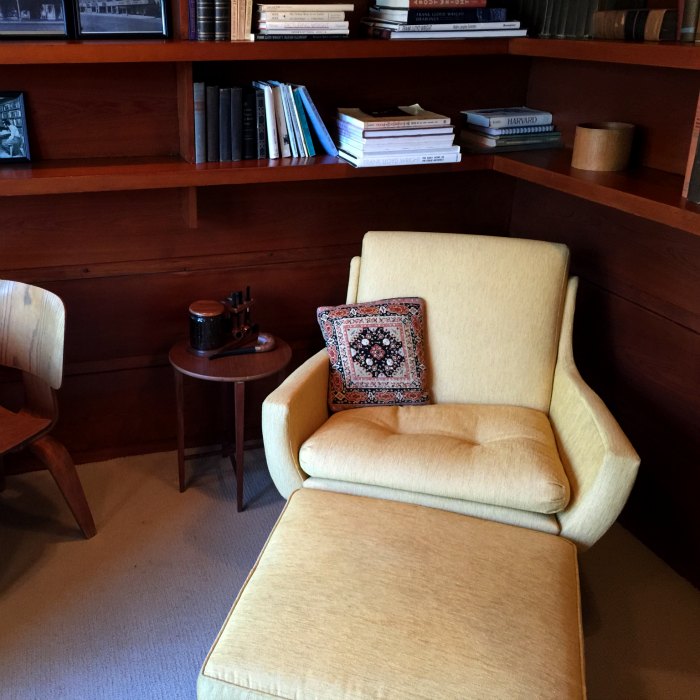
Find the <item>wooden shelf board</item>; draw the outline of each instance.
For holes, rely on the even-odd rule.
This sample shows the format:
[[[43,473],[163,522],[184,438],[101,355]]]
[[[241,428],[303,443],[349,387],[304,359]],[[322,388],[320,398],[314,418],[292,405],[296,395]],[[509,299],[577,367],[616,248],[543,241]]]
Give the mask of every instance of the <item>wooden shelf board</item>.
[[[566,59],[584,61],[599,61],[609,63],[620,63],[694,70],[700,70],[700,51],[695,44],[682,44],[674,42],[629,42],[590,40],[516,38],[509,40],[509,53],[514,55]]]
[[[202,42],[182,40],[118,41],[54,41],[0,42],[0,64],[10,65],[25,64],[75,64],[170,62],[290,60],[311,60],[483,55],[504,55],[508,53],[508,38],[457,40],[425,40],[391,41],[360,39],[325,41],[272,42]]]
[[[700,236],[700,205],[692,204],[680,196],[683,177],[650,168],[641,168],[618,172],[601,172],[585,171],[571,168],[571,152],[564,149],[505,153],[494,155],[493,167],[496,171],[641,217]]]
[[[336,157],[326,156],[307,158],[268,160],[248,160],[231,163],[190,164],[177,157],[149,158],[133,158],[57,161],[21,164],[0,168],[0,196],[44,195],[89,192],[174,188],[356,178],[419,174],[429,172],[459,172],[491,168],[491,155],[479,156],[465,156],[461,163],[456,163],[370,168],[355,168]]]

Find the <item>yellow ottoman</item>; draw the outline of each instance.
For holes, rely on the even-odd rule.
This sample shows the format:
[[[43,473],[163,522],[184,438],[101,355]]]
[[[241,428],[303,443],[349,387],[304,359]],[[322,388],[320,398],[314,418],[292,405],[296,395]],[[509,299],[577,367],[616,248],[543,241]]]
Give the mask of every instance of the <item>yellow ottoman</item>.
[[[561,537],[416,505],[301,488],[292,495],[246,581],[204,663],[197,682],[197,699],[260,698],[382,698],[439,700],[450,698],[585,698],[584,670],[576,548]]]

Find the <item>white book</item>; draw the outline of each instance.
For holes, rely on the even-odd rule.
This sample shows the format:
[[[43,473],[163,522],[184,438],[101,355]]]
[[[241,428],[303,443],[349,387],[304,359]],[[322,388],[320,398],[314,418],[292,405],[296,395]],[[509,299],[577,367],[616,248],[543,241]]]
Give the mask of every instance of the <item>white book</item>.
[[[352,138],[382,138],[386,136],[397,136],[418,135],[425,134],[429,135],[448,134],[454,134],[454,126],[445,126],[418,128],[402,129],[387,129],[365,130],[360,126],[344,121],[338,121],[337,126],[339,134],[345,134]]]
[[[261,28],[259,33],[265,35],[281,34],[296,35],[296,34],[303,35],[324,35],[328,34],[333,35],[345,35],[349,34],[349,29],[290,29],[286,28],[282,29],[265,29]]]
[[[259,12],[299,12],[322,11],[333,12],[331,11],[346,12],[352,12],[354,9],[354,4],[336,3],[327,4],[323,3],[289,4],[264,4],[258,4]]]
[[[284,123],[282,129],[278,123],[278,130],[286,137],[285,148],[281,149],[283,157],[298,157],[298,153],[297,146],[292,126],[292,119],[289,110],[288,100],[284,84],[278,81],[267,81],[273,88],[273,92],[276,101],[281,103],[282,120]]]
[[[281,21],[277,22],[273,21],[261,21],[258,26],[260,30],[286,30],[309,29],[324,29],[345,30],[349,30],[349,22],[345,21],[333,22],[297,22]]]
[[[372,138],[368,139],[364,138],[360,139],[349,138],[341,134],[339,138],[340,147],[351,153],[361,153],[386,152],[425,149],[443,150],[452,146],[454,142],[454,134],[430,136],[387,137],[380,139]]]
[[[381,38],[405,40],[448,39],[486,38],[509,37],[523,37],[527,36],[527,29],[510,29],[490,30],[468,31],[428,31],[410,32],[389,30],[380,28],[373,29],[370,25],[369,30],[372,36],[379,36],[381,33]]]
[[[283,88],[287,102],[289,106],[289,112],[291,124],[291,129],[294,135],[298,157],[308,157],[309,154],[305,142],[300,121],[297,110],[296,103],[293,96],[291,84],[283,84]]]
[[[523,107],[494,108],[471,110],[462,110],[461,113],[468,123],[499,128],[519,126],[544,125],[551,124],[553,120],[552,113],[522,106]]]
[[[369,155],[355,156],[342,150],[338,151],[340,156],[356,167],[376,167],[444,163],[456,163],[461,161],[461,152],[457,146],[456,150],[411,152],[401,153],[378,153]]]
[[[268,156],[271,160],[280,158],[279,141],[277,130],[277,123],[275,111],[275,102],[271,86],[263,81],[253,81],[254,87],[262,89],[264,94],[265,104],[268,150]]]
[[[386,20],[364,19],[362,23],[368,25],[400,32],[454,31],[479,31],[505,29],[520,29],[520,21],[453,23],[423,24],[409,24],[401,22]]]
[[[421,128],[432,126],[450,126],[450,121],[449,117],[423,109],[418,103],[412,105],[396,107],[388,110],[366,111],[359,108],[352,108],[342,107],[338,108],[338,120],[355,125],[365,130]]]
[[[297,22],[302,21],[341,21],[345,20],[345,12],[327,12],[259,12],[259,21],[293,21]]]

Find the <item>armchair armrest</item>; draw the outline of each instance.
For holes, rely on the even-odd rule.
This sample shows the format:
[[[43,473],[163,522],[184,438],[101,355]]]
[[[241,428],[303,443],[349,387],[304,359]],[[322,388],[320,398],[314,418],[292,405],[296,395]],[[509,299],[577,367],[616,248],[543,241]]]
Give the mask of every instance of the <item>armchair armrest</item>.
[[[571,499],[567,508],[557,515],[561,525],[561,534],[574,542],[583,550],[594,544],[608,529],[619,515],[629,495],[637,473],[640,459],[620,427],[603,402],[582,379],[575,365],[572,347],[573,320],[577,281],[575,277],[569,282],[550,408],[550,417],[559,448],[561,458],[571,485]]]
[[[285,379],[283,383],[266,397],[262,406],[262,431],[266,458],[271,477],[281,495],[286,498],[308,478],[299,465],[299,450],[303,442],[315,432],[328,418],[327,398],[329,367],[328,353],[324,348],[310,358]]]

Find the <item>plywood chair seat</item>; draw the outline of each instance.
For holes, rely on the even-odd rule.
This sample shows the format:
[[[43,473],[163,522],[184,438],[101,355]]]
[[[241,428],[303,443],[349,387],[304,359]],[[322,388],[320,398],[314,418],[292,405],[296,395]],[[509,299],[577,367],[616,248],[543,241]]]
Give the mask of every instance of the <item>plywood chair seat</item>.
[[[20,371],[24,388],[24,406],[16,412],[0,405],[0,478],[2,474],[2,459],[5,454],[26,448],[49,470],[83,533],[88,539],[96,534],[96,528],[72,459],[64,446],[49,435],[58,417],[56,393],[62,382],[65,312],[63,304],[58,296],[42,288],[15,281],[0,280],[0,365]]]

